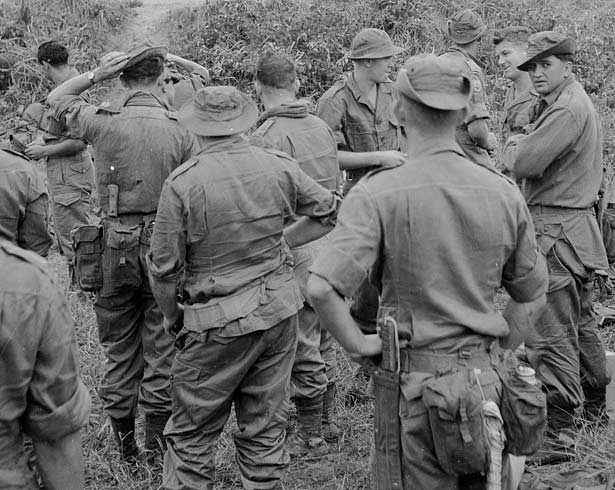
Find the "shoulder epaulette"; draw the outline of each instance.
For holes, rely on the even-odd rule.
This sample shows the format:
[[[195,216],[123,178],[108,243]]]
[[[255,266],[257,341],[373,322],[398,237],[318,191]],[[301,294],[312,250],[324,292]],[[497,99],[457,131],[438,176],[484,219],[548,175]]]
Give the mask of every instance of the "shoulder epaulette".
[[[273,116],[274,117],[269,117],[266,121],[255,130],[254,134],[259,135],[261,136],[266,134],[269,129],[273,126],[277,119],[277,117]]]
[[[165,110],[164,113],[167,118],[177,121],[178,119],[177,112],[175,111],[169,110]]]
[[[112,104],[108,101],[104,101],[96,107],[96,113],[104,112],[113,114],[117,114],[121,112],[121,108],[116,106]]]
[[[181,175],[191,168],[195,166],[200,160],[196,157],[190,159],[183,163],[170,174],[169,179],[174,180]]]
[[[330,88],[325,91],[321,98],[329,98],[341,91],[341,90],[345,88],[347,83],[346,78],[341,78],[343,79],[339,80],[333,84]]]
[[[0,148],[1,150],[13,155],[21,158],[27,161],[31,161],[29,157],[28,156],[24,154],[8,148]]]
[[[6,240],[0,240],[0,248],[7,254],[20,259],[31,264],[47,275],[49,275],[48,262],[42,257],[34,252],[26,250]]]

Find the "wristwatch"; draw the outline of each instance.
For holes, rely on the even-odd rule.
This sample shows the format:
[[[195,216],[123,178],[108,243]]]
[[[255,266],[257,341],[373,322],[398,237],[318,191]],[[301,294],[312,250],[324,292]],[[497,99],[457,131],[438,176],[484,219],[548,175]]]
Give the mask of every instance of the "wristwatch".
[[[94,84],[96,83],[95,78],[95,73],[94,71],[90,71],[87,73],[87,77],[90,82],[90,83]]]

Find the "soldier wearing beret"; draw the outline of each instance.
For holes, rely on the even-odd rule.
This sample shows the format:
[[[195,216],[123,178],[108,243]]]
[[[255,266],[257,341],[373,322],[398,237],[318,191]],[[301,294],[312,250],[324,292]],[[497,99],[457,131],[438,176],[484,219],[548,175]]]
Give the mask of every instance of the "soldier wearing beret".
[[[257,65],[255,88],[266,110],[258,119],[258,128],[252,136],[262,139],[265,145],[284,152],[296,159],[301,169],[325,188],[334,191],[339,187],[339,171],[336,139],[327,124],[312,114],[312,103],[307,99],[297,100],[296,93],[299,86],[293,59],[281,53],[268,52],[261,57]],[[333,420],[337,370],[336,356],[332,338],[327,331],[322,331],[318,317],[307,299],[297,316],[299,324],[298,345],[291,381],[292,393],[296,406],[298,430],[288,439],[287,448],[291,456],[320,456],[329,451],[326,442],[337,442],[338,432]],[[308,270],[321,245],[320,241],[293,249],[295,274],[303,295],[307,298],[306,290]]]
[[[75,331],[69,308],[62,290],[52,279],[42,258],[11,243],[0,236],[0,276],[5,279],[0,284],[0,407],[0,489],[32,490],[41,488],[28,466],[28,460],[24,452],[24,440],[26,436],[32,440],[38,471],[46,488],[50,490],[82,490],[84,486],[84,466],[80,432],[87,423],[90,410],[90,396],[79,375],[79,362]]]
[[[47,182],[52,203],[54,230],[60,253],[65,256],[72,272],[73,251],[70,233],[72,229],[88,223],[94,179],[94,172],[91,158],[86,149],[87,143],[80,139],[69,137],[65,126],[53,118],[44,104],[35,103],[33,108],[27,108],[23,116],[36,122],[39,130],[43,131],[43,144],[34,141],[25,148],[24,153],[32,159],[46,159]],[[55,41],[48,41],[38,47],[37,58],[46,77],[57,86],[79,74],[75,68],[68,65],[68,52],[65,46]]]
[[[446,53],[441,55],[448,58],[452,57],[461,60],[466,64],[472,75],[471,85],[472,89],[467,114],[457,129],[456,135],[458,142],[468,157],[477,164],[488,166],[492,165],[489,153],[496,149],[497,141],[494,134],[489,131],[488,123],[490,117],[486,106],[485,77],[477,59],[478,44],[486,29],[482,20],[473,10],[464,10],[454,14],[447,24],[447,34],[452,44]]]
[[[163,188],[148,262],[154,294],[164,314],[166,330],[175,333],[178,350],[171,369],[173,413],[165,432],[168,447],[164,462],[163,487],[170,490],[189,489],[210,490],[214,488],[214,461],[216,440],[222,431],[234,404],[239,429],[234,438],[242,484],[246,490],[270,490],[280,488],[280,480],[288,463],[284,440],[289,408],[288,391],[297,342],[297,313],[304,303],[289,260],[289,250],[318,238],[330,230],[336,217],[339,198],[315,182],[285,153],[253,146],[241,135],[257,122],[257,106],[244,94],[231,86],[202,88],[178,113],[180,123],[198,136],[201,152],[170,175]],[[183,306],[177,303],[178,291],[183,299]]]
[[[461,470],[454,465],[470,456],[470,446],[441,439],[442,431],[464,432],[464,427],[450,428],[451,423],[434,418],[439,412],[437,405],[430,404],[425,392],[441,387],[442,398],[457,404],[480,384],[485,398],[498,402],[501,386],[494,369],[498,362],[498,340],[506,347],[515,347],[523,338],[532,317],[544,302],[547,280],[545,261],[537,249],[530,213],[516,185],[492,169],[472,164],[456,141],[454,133],[472,94],[471,74],[462,59],[424,55],[410,58],[399,72],[397,83],[399,98],[395,106],[396,119],[404,126],[408,139],[408,162],[396,168],[372,172],[354,187],[341,206],[337,226],[329,235],[328,243],[309,271],[308,294],[324,325],[352,356],[371,356],[382,353],[382,365],[375,371],[376,398],[374,483],[377,490],[402,489],[480,488],[485,482],[485,451],[476,451],[477,462]],[[343,296],[351,296],[372,270],[378,270],[376,278],[381,288],[378,316],[382,335],[365,335],[349,314]],[[493,301],[499,286],[504,286],[512,297],[503,319]],[[393,376],[386,384],[380,384],[391,360]]]
[[[52,244],[52,240],[47,228],[48,195],[43,179],[32,163],[25,155],[6,149],[0,149],[0,237],[18,245],[25,249],[33,251],[42,256],[46,256]]]
[[[165,102],[161,89],[166,47],[146,45],[137,47],[129,53],[111,52],[104,56],[96,69],[65,82],[50,93],[48,100],[56,117],[80,138],[92,144],[96,157],[96,176],[104,229],[100,235],[79,234],[81,240],[90,240],[88,248],[103,251],[95,270],[102,271],[101,281],[96,285],[95,310],[100,340],[107,358],[107,368],[101,383],[100,394],[108,414],[124,460],[132,460],[140,455],[134,436],[135,418],[139,404],[145,416],[145,449],[154,451],[159,449],[159,441],[171,409],[169,372],[174,352],[173,339],[163,331],[163,318],[150,289],[145,255],[148,251],[160,193],[165,179],[177,167],[197,152],[195,137],[178,124],[176,113]],[[94,106],[78,95],[100,82],[118,76],[127,90],[113,102]]]
[[[585,417],[591,422],[603,423],[608,420],[605,410],[606,387],[610,378],[607,372],[604,349],[597,333],[595,315],[592,308],[592,297],[594,270],[608,268],[607,258],[593,207],[603,178],[601,125],[599,117],[590,99],[573,74],[572,60],[575,50],[575,40],[557,32],[546,31],[532,35],[528,42],[527,59],[517,67],[529,73],[534,88],[540,96],[532,129],[528,134],[513,136],[507,144],[504,161],[515,176],[526,179],[525,193],[535,226],[539,245],[546,256],[549,269],[549,287],[546,310],[538,322],[537,329],[526,342],[527,355],[547,389],[549,405],[549,427],[556,449],[570,439],[564,436],[572,430],[575,411],[583,404]]]

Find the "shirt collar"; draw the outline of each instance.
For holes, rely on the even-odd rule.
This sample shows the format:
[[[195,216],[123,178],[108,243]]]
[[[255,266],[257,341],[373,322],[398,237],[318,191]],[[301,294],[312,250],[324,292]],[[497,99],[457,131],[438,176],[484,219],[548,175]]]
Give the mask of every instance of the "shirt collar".
[[[553,91],[546,95],[541,98],[549,105],[549,106],[553,104],[560,96],[564,89],[576,81],[574,74],[560,83]]]
[[[200,150],[198,154],[200,155],[206,153],[222,152],[230,149],[243,148],[249,146],[249,142],[244,135],[242,133],[233,135],[209,138],[208,140],[202,140]]]
[[[351,72],[347,74],[346,81],[346,85],[349,89],[353,95],[356,100],[364,103],[369,105],[367,99],[366,95],[360,88],[354,76],[354,73]],[[377,90],[386,93],[393,93],[393,85],[392,81],[387,79],[385,82],[377,84]],[[363,96],[365,100],[361,100]]]

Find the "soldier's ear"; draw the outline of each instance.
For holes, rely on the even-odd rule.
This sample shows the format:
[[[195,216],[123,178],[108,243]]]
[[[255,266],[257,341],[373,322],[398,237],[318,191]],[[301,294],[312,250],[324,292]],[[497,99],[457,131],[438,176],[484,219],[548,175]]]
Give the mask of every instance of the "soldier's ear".
[[[301,84],[299,79],[295,79],[294,86],[295,93],[298,92],[299,88],[300,88]]]

